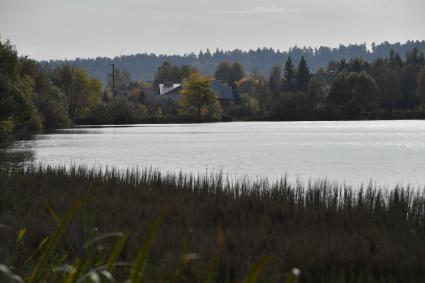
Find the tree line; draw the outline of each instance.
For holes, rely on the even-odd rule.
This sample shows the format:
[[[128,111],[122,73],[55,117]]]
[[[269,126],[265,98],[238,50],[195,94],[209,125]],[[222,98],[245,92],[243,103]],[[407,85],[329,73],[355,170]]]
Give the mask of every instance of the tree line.
[[[402,55],[392,49],[387,56],[369,62],[361,58],[336,60],[315,72],[310,71],[308,60],[302,55],[297,64],[289,55],[285,62],[274,62],[269,75],[265,75],[258,69],[246,70],[240,62],[221,61],[211,77],[192,66],[186,65],[179,66],[168,62],[161,64],[156,71],[153,82],[131,80],[131,75],[127,70],[115,68],[115,93],[112,89],[112,74],[108,73],[106,86],[91,76],[88,71],[73,64],[64,64],[50,68],[26,57],[19,56],[14,46],[8,41],[0,41],[0,137],[15,131],[27,131],[68,127],[72,124],[113,124],[155,122],[175,122],[250,120],[316,120],[425,118],[425,60],[423,51],[415,48]],[[235,101],[225,107],[217,102],[217,98],[211,88],[211,79],[217,79],[232,87]],[[182,99],[175,101],[168,99],[158,99],[158,85],[166,81],[183,84]]]
[[[213,77],[222,81],[233,87],[235,101],[232,107],[218,110],[220,115],[226,120],[339,120],[370,119],[424,118],[425,92],[425,60],[423,52],[415,48],[402,56],[392,50],[386,58],[379,58],[369,63],[362,59],[358,59],[331,61],[326,68],[322,68],[315,73],[311,72],[304,56],[296,65],[289,56],[281,69],[279,64],[273,66],[270,76],[264,76],[255,68],[251,73],[247,73],[239,62],[230,63],[226,61],[219,63]],[[169,80],[176,82],[192,81],[190,77],[189,66],[176,67],[167,62],[159,67],[154,81],[157,83]],[[155,107],[160,107],[163,115],[178,115],[178,103],[169,102]]]
[[[381,58],[387,57],[391,50],[403,56],[410,50],[417,48],[423,51],[425,50],[425,41],[408,41],[404,43],[391,43],[385,42],[378,44],[372,44],[369,49],[366,44],[360,44],[340,45],[336,48],[322,46],[317,48],[305,47],[293,47],[286,51],[276,50],[272,48],[259,48],[247,51],[237,50],[229,51],[225,51],[218,49],[214,51],[207,50],[201,51],[197,54],[193,53],[184,55],[159,55],[142,53],[138,54],[120,56],[113,58],[100,57],[92,59],[88,58],[78,58],[74,60],[53,60],[42,62],[52,68],[65,63],[73,65],[83,68],[89,72],[92,76],[106,84],[107,76],[111,68],[110,64],[114,62],[119,69],[127,70],[131,76],[133,80],[137,80],[152,81],[159,66],[163,63],[169,61],[172,65],[179,66],[187,65],[195,68],[205,75],[212,75],[220,63],[224,61],[233,62],[238,62],[244,67],[247,72],[251,72],[255,69],[265,75],[269,75],[272,70],[272,66],[277,62],[285,62],[290,56],[296,65],[304,57],[308,63],[308,67],[312,72],[316,72],[321,68],[325,68],[329,62],[343,59],[348,60],[356,58],[361,58],[368,62]]]
[[[271,119],[284,120],[303,120],[366,119],[416,118],[422,117],[425,100],[423,84],[425,80],[425,64],[424,53],[416,49],[407,52],[403,58],[396,52],[390,50],[388,58],[379,58],[369,63],[362,59],[340,60],[330,62],[327,67],[321,69],[312,76],[303,57],[296,69],[289,56],[283,69],[282,75],[279,67],[275,66],[269,79],[268,84],[271,95],[267,96],[267,91],[263,91],[259,97],[265,112],[270,111]]]
[[[74,123],[78,123],[90,115],[101,103],[103,95],[101,82],[91,77],[84,69],[66,64],[50,69],[46,68],[37,62],[26,57],[19,56],[14,46],[8,41],[0,41],[0,140],[6,138],[11,132],[26,132],[44,129],[46,130],[67,127]]]

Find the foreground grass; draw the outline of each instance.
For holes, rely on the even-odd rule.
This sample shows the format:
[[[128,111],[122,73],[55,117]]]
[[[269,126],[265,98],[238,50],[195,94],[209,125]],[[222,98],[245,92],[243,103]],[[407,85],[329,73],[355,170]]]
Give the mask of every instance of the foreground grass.
[[[424,192],[401,187],[383,191],[372,186],[354,189],[322,181],[307,185],[287,183],[285,178],[274,184],[264,180],[256,182],[227,182],[221,174],[198,176],[180,174],[166,175],[154,170],[120,172],[112,170],[105,172],[80,168],[71,169],[42,167],[32,167],[25,169],[16,168],[0,171],[0,264],[0,280],[24,280],[30,282],[142,282],[284,282],[295,279],[290,271],[295,267],[301,270],[299,282],[425,282],[425,197]]]

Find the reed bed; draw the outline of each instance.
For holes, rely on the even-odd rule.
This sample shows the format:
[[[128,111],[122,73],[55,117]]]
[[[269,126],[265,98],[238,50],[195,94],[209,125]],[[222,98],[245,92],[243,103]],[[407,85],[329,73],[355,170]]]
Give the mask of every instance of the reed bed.
[[[254,181],[229,179],[222,174],[166,174],[154,169],[119,170],[112,168],[103,170],[75,167],[27,166],[29,167],[0,169],[0,261],[4,277],[14,275],[28,282],[128,282],[261,282],[285,282],[297,279],[302,282],[425,282],[425,190],[410,187],[380,188],[370,185],[353,188],[324,180],[304,184],[299,182],[291,183],[285,178],[274,182],[264,179]],[[301,272],[298,278],[291,272],[295,268]],[[44,256],[49,245],[48,256]],[[41,271],[34,276],[38,267]]]

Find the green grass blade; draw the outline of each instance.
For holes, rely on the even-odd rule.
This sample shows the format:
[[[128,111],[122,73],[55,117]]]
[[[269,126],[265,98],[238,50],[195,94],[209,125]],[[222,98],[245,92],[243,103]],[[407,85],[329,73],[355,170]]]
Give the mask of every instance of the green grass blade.
[[[52,216],[56,224],[59,226],[61,222],[61,218],[59,216],[49,205],[47,208],[49,212]]]
[[[142,246],[137,255],[130,273],[130,282],[134,283],[138,283],[142,282],[143,273],[146,263],[149,252],[158,231],[160,226],[164,219],[166,214],[165,212],[162,212],[150,226],[148,230],[146,238],[143,243]]]
[[[61,221],[59,225],[53,234],[48,241],[42,253],[39,261],[29,279],[27,283],[32,283],[37,281],[45,272],[48,266],[49,260],[52,254],[63,234],[67,225],[75,213],[80,203],[76,201],[71,207]]]
[[[257,282],[258,279],[261,274],[264,270],[267,264],[271,261],[271,257],[262,257],[256,262],[247,275],[243,282],[246,283],[253,283]]]
[[[191,260],[192,256],[188,256],[188,241],[185,241],[183,247],[183,255],[179,261],[179,262],[170,280],[170,283],[172,283],[177,282],[178,278],[179,278],[182,271],[186,264]]]
[[[24,228],[20,229],[17,236],[15,246],[16,244],[16,250],[19,247],[23,240],[27,232],[27,228]]]
[[[25,261],[25,263],[29,263],[29,261],[31,261],[36,255],[38,253],[44,248],[47,243],[50,238],[51,237],[47,236],[46,237],[42,239],[42,240],[39,244],[37,248]]]
[[[109,272],[113,272],[112,271],[118,258],[128,239],[128,234],[122,234],[120,238],[117,240],[115,245],[107,262],[107,266],[106,270]]]

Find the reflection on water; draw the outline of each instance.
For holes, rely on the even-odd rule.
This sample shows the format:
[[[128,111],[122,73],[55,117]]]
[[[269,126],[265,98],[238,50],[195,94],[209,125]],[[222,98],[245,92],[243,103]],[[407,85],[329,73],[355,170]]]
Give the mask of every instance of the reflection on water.
[[[278,178],[286,174],[291,179],[299,178],[303,181],[320,178],[328,178],[342,183],[358,185],[362,183],[368,183],[371,179],[379,185],[411,184],[416,186],[425,184],[425,121],[342,121],[340,122],[252,122],[197,124],[137,125],[124,126],[78,127],[43,135],[37,135],[32,139],[17,141],[9,148],[8,153],[17,155],[29,161],[55,165],[113,166],[118,168],[139,167],[155,167],[164,171],[202,173],[221,170],[231,176],[255,178],[261,177]]]
[[[23,166],[26,164],[34,162],[34,151],[30,148],[26,148],[12,149],[10,142],[0,143],[0,168],[7,168],[12,167]],[[26,139],[22,138],[19,139],[20,141],[29,140],[27,136]]]
[[[5,149],[0,149],[0,163],[1,165],[14,164],[19,164],[33,162],[34,160],[34,154],[32,150],[14,151],[11,152]]]

